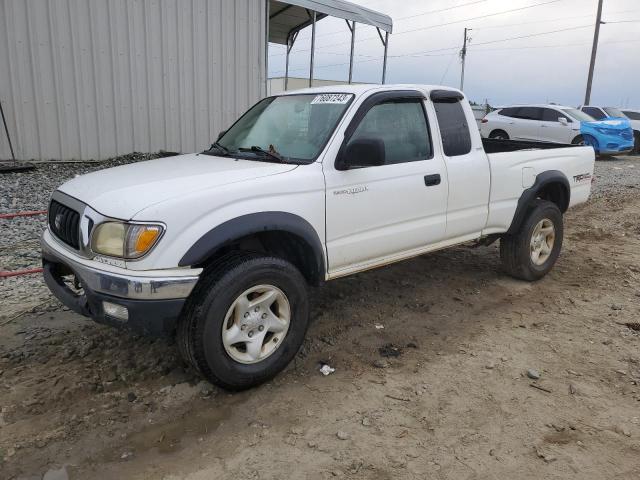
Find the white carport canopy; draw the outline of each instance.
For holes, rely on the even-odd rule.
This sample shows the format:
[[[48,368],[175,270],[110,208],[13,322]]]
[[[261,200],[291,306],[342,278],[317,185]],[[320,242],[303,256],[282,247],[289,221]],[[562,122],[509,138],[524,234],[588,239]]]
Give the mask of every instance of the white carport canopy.
[[[288,85],[289,54],[300,31],[308,26],[312,27],[309,82],[311,87],[314,76],[315,32],[316,23],[323,18],[330,16],[344,19],[351,33],[351,44],[349,74],[349,83],[352,82],[354,48],[356,23],[370,25],[376,28],[384,47],[382,83],[385,84],[389,34],[392,32],[393,22],[389,16],[354,4],[343,0],[323,0],[319,1],[307,0],[291,0],[287,1],[269,0],[269,42],[286,45],[285,91]]]

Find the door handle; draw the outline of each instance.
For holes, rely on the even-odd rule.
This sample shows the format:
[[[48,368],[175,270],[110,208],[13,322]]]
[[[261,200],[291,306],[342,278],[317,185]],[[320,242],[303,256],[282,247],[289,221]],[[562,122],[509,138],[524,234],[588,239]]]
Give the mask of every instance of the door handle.
[[[425,186],[429,187],[430,186],[435,186],[440,184],[441,182],[441,178],[439,174],[433,174],[431,175],[425,175],[424,178]]]

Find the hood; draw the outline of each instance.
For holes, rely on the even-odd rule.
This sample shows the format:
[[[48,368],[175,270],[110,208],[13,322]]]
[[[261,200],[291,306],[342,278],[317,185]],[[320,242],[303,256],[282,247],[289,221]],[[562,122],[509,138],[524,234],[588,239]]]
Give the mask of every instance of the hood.
[[[608,117],[602,120],[587,122],[582,122],[582,124],[592,127],[601,127],[609,129],[624,130],[630,128],[630,124],[629,120],[625,118],[620,118]]]
[[[103,215],[126,220],[130,219],[139,211],[154,204],[198,190],[214,188],[224,185],[282,173],[295,169],[297,165],[270,163],[266,162],[198,154],[187,154],[125,165],[98,171],[77,177],[63,184],[58,190],[85,203]]]

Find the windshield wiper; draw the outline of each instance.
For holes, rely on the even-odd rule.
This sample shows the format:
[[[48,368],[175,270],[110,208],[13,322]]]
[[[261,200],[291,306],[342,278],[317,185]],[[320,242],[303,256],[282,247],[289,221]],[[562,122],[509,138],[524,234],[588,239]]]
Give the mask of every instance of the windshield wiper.
[[[269,150],[267,150],[255,145],[248,148],[244,147],[239,148],[238,151],[243,152],[254,152],[261,153],[266,156],[268,156],[276,160],[280,163],[287,163],[287,160],[280,155],[271,144]]]
[[[208,154],[214,149],[223,154],[223,156],[229,156],[231,152],[228,148],[217,141],[213,143],[209,149],[204,151],[203,153]]]

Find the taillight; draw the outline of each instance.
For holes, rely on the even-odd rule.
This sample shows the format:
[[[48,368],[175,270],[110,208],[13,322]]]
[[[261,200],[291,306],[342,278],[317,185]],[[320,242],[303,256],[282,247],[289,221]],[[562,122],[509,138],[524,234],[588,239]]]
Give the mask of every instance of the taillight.
[[[486,118],[482,118],[481,121],[481,123],[487,123],[488,121]]]

